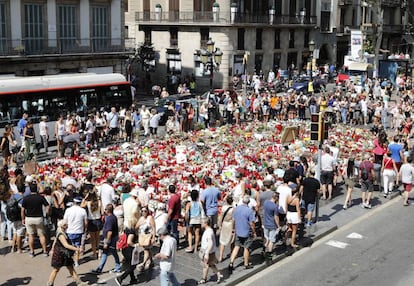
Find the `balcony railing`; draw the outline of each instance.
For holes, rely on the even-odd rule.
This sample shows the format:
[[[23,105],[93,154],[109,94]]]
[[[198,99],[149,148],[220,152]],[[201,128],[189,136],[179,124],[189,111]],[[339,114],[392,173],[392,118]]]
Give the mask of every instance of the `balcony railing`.
[[[401,0],[382,0],[382,5],[385,6],[392,7],[396,7],[401,5]]]
[[[214,12],[164,12],[160,13],[154,12],[136,12],[136,22],[156,22],[167,23],[171,22],[188,23],[212,23],[231,24],[230,12],[229,14],[221,12],[216,19]],[[316,24],[316,16],[309,16],[305,17],[284,15],[275,15],[273,18],[273,24]],[[267,14],[243,13],[236,13],[234,23],[269,24],[270,22],[270,16]]]
[[[78,54],[101,53],[126,52],[133,52],[135,48],[135,39],[131,38],[124,39],[116,38],[108,38],[72,39],[67,39],[49,40],[41,38],[34,38],[18,40],[9,40],[4,38],[0,39],[0,56],[12,56],[41,55]]]

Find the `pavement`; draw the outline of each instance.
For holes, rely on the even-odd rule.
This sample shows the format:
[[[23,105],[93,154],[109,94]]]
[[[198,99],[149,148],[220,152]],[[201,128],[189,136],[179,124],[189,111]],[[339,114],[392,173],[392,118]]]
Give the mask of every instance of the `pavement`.
[[[376,208],[386,203],[391,199],[398,197],[398,192],[386,199],[378,192],[374,192],[372,202],[372,210],[361,208],[359,204],[361,202],[359,189],[354,190],[352,206],[346,210],[342,209],[344,198],[345,185],[341,185],[335,190],[333,200],[327,201],[320,201],[320,217],[314,225],[304,230],[303,237],[297,243],[301,246],[295,250],[286,247],[282,245],[275,248],[273,260],[265,262],[261,253],[260,240],[255,241],[253,245],[254,249],[251,254],[252,269],[245,270],[243,266],[243,260],[240,253],[234,264],[235,268],[230,276],[227,269],[229,262],[229,250],[227,246],[225,260],[217,265],[224,275],[223,285],[235,285],[249,277],[267,268],[270,264],[274,264],[297,251],[301,251],[302,248],[311,247],[313,243],[330,233],[361,217]],[[28,253],[10,253],[11,248],[7,241],[1,241],[0,246],[0,260],[2,264],[0,271],[0,286],[35,285],[46,285],[51,269],[50,262],[50,257],[42,257],[40,247],[36,251],[37,255],[33,258],[29,257]],[[182,285],[196,285],[197,281],[201,279],[202,267],[197,254],[187,253],[183,250],[186,246],[183,238],[177,253],[175,274]],[[109,272],[114,266],[113,258],[109,257],[103,273],[98,276],[91,274],[91,270],[97,267],[99,261],[91,258],[88,252],[82,257],[80,266],[75,269],[83,281],[87,281],[91,285],[116,285],[114,279],[117,275]],[[154,269],[140,275],[139,278],[143,285],[159,285],[159,264],[156,260]],[[75,285],[67,270],[62,268],[56,279],[55,285]],[[216,277],[210,272],[210,279],[206,285],[215,285]],[[87,251],[91,251],[88,243]],[[130,282],[128,277],[124,283]],[[154,253],[158,251],[155,247]]]

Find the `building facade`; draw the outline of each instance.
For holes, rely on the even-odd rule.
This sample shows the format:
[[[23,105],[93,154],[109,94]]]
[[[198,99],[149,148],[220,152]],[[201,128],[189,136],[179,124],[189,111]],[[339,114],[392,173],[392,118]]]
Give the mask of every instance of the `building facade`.
[[[124,0],[0,0],[0,74],[13,74],[22,76],[55,74],[62,73],[90,72],[107,73],[115,72],[126,73],[126,62],[129,52],[129,39],[125,39],[124,32]]]
[[[266,75],[271,70],[279,69],[286,70],[292,67],[299,70],[305,69],[310,58],[309,43],[312,39],[316,44],[316,49],[312,56],[320,63],[336,63],[335,29],[337,0],[264,0],[224,0],[215,2],[211,0],[144,0],[140,1],[126,0],[128,10],[125,15],[125,23],[128,36],[137,38],[137,45],[152,44],[156,54],[156,67],[150,78],[153,84],[167,85],[173,75],[177,75],[183,78],[195,75],[198,89],[203,90],[208,87],[209,77],[195,52],[205,46],[210,37],[223,53],[222,62],[218,72],[214,72],[214,88],[228,88],[231,84],[231,79],[235,74],[256,73],[262,72]],[[138,69],[136,76],[143,76]]]

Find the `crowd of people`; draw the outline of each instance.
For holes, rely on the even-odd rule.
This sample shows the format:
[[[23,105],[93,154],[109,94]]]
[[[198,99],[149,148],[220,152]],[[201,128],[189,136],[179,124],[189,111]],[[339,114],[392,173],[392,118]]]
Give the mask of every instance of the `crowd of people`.
[[[66,266],[78,285],[85,285],[75,271],[87,253],[97,263],[91,273],[98,275],[102,273],[110,255],[114,259],[112,272],[120,274],[114,279],[119,286],[129,277],[130,283],[139,283],[139,274],[152,269],[155,261],[159,261],[161,285],[180,285],[175,275],[175,258],[178,245],[188,253],[198,253],[202,264],[202,276],[197,284],[209,282],[209,270],[214,271],[217,283],[223,282],[223,272],[216,265],[226,260],[225,249],[231,247],[227,270],[232,274],[240,248],[243,248],[243,268],[253,268],[249,258],[255,238],[261,238],[264,258],[273,259],[275,247],[282,246],[294,249],[299,245],[299,231],[314,224],[313,216],[317,199],[331,200],[342,181],[347,190],[343,207],[344,211],[359,200],[353,200],[355,186],[360,184],[361,194],[360,206],[370,210],[374,188],[378,185],[384,196],[388,196],[402,183],[404,195],[403,205],[408,207],[414,172],[411,153],[412,117],[410,108],[412,100],[410,81],[406,80],[398,90],[378,80],[367,80],[363,92],[356,93],[351,81],[329,93],[320,95],[290,92],[282,94],[262,88],[246,92],[229,92],[211,95],[196,106],[186,102],[176,107],[173,103],[162,113],[146,107],[115,108],[89,115],[84,123],[76,115],[68,115],[65,121],[60,117],[54,130],[58,146],[58,156],[65,157],[65,148],[71,147],[73,161],[53,161],[43,164],[35,174],[25,174],[20,168],[14,167],[15,138],[11,127],[6,127],[1,143],[3,167],[0,173],[1,237],[9,241],[13,252],[24,252],[27,237],[29,256],[39,255],[34,243],[37,236],[42,248],[40,254],[46,257],[51,255],[52,272],[47,283],[53,285],[60,268]],[[319,167],[313,154],[298,148],[284,166],[274,158],[272,154],[257,156],[246,154],[241,160],[232,148],[242,148],[252,136],[247,134],[260,122],[266,127],[271,121],[284,122],[295,121],[305,124],[307,111],[311,113],[324,110],[332,112],[332,123],[363,127],[371,123],[370,135],[373,141],[357,154],[343,152],[339,143],[331,138],[324,145]],[[216,161],[203,167],[212,169],[200,174],[200,169],[177,164],[170,155],[178,150],[169,146],[184,140],[196,143],[200,134],[194,133],[195,123],[201,121],[208,129],[207,138],[214,141],[216,129],[221,125],[240,126],[248,130],[240,146],[225,142],[226,150],[204,151]],[[76,150],[82,143],[93,152],[96,144],[108,137],[111,142],[125,141],[134,146],[135,136],[142,130],[150,143],[133,151],[133,156],[118,164],[122,156],[113,151],[104,155],[106,164],[114,168],[99,170],[87,162],[82,163]],[[35,135],[28,115],[24,114],[18,128],[29,161]],[[165,178],[161,176],[162,168],[144,161],[152,158],[160,152],[149,148],[158,146],[168,153],[162,163],[167,166]],[[43,123],[39,128],[44,151],[48,152],[49,132]],[[287,146],[277,151],[281,157],[292,151]],[[132,167],[136,168],[137,176],[125,177]],[[168,173],[175,164],[182,174]],[[395,106],[389,106],[391,95],[397,97]],[[271,141],[270,153],[275,153],[276,141]],[[85,133],[85,144],[81,141],[80,128]],[[208,142],[197,142],[201,150]],[[190,159],[200,163],[197,153]],[[258,134],[255,142],[265,143]],[[223,154],[223,163],[214,152]],[[248,157],[254,169],[244,162]],[[156,143],[173,138],[164,145]],[[278,129],[269,136],[274,139]],[[259,146],[244,146],[253,150]]]

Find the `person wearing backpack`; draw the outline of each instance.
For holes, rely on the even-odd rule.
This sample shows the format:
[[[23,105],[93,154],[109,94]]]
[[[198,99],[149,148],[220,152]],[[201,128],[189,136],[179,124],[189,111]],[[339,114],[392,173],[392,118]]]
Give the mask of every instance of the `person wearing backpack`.
[[[361,207],[364,208],[371,209],[372,207],[370,203],[371,198],[373,189],[373,184],[376,178],[373,163],[369,160],[371,159],[371,155],[367,152],[364,156],[364,160],[360,163],[359,168],[359,172],[361,187],[362,194],[361,196],[362,200]]]

